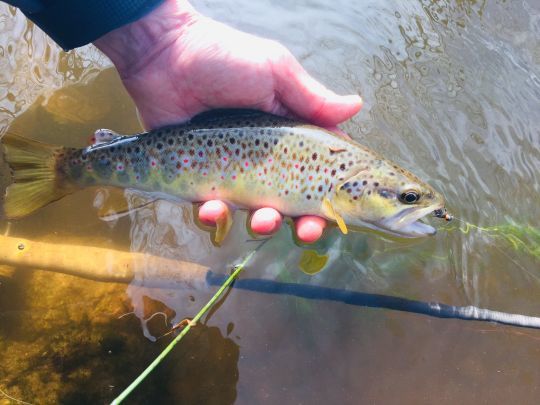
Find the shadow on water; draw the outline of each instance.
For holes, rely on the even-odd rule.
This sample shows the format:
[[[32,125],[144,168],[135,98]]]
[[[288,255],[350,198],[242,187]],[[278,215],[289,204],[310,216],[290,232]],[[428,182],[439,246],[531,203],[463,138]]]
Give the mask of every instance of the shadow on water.
[[[0,349],[2,353],[1,390],[32,403],[92,404],[109,402],[138,375],[144,365],[150,363],[169,342],[172,337],[165,337],[151,346],[140,332],[140,320],[134,316],[124,286],[95,283],[57,274],[16,270],[14,274],[0,280]],[[133,403],[149,403],[158,398],[165,402],[198,403],[233,403],[236,396],[239,350],[238,344],[222,334],[219,328],[200,323],[160,368],[146,380],[142,388],[129,399]],[[175,315],[172,311],[159,302],[147,298],[145,309],[148,328],[157,337],[169,330],[171,319],[151,315],[160,314]],[[46,283],[54,283],[55,287],[47,289],[39,288]],[[232,333],[232,325],[226,332]]]

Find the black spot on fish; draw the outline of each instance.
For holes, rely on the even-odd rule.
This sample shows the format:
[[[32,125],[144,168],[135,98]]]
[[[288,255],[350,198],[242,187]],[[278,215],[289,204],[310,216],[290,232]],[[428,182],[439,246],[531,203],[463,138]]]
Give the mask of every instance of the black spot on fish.
[[[168,145],[172,146],[174,142],[175,141],[171,138],[168,138],[167,141]]]
[[[323,186],[321,185],[319,185],[318,190],[320,192],[322,192],[323,188]]]
[[[357,187],[358,186],[358,182],[356,181],[354,182],[353,183],[353,187]]]
[[[311,195],[308,194],[306,197],[309,201],[312,197],[311,196]]]
[[[188,136],[188,140],[191,140],[189,141],[193,140],[194,137],[192,133],[189,133]]]
[[[368,181],[367,180],[363,180],[362,184],[365,186],[366,184],[367,186]]]
[[[341,164],[340,166],[340,170],[344,171],[346,169],[346,165],[345,164]]]
[[[231,144],[235,144],[236,141],[235,138],[231,137],[229,140],[229,141]]]
[[[317,153],[313,153],[312,156],[312,160],[315,160],[313,161],[317,160]]]
[[[331,171],[331,175],[334,176],[335,176],[336,172],[336,170],[334,169]]]
[[[379,183],[377,182],[375,182],[373,183],[374,187],[378,187],[379,185]]]
[[[212,139],[211,141],[210,138],[207,142],[207,146],[210,147],[214,146],[213,145]]]
[[[157,143],[156,147],[158,150],[162,150],[163,148],[163,144],[159,142],[160,143]]]
[[[264,146],[263,144],[264,148],[268,148],[269,146],[268,142],[264,142]]]
[[[299,142],[299,147],[303,147],[304,146],[304,142],[302,141]]]
[[[255,145],[258,146],[259,146],[260,142],[260,140],[258,139],[255,140]],[[262,133],[265,131],[261,130],[261,134]]]
[[[135,153],[138,153],[136,154],[140,153],[140,147],[138,146],[136,147],[135,148]]]
[[[274,139],[273,144],[276,145],[277,145],[278,141],[277,139]]]
[[[149,146],[152,144],[152,140],[151,139],[147,139],[146,141],[146,145]]]

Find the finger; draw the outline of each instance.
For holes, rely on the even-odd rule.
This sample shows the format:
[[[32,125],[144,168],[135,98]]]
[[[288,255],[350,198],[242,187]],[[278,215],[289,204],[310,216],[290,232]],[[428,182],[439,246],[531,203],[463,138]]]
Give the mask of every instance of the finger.
[[[253,232],[263,235],[268,235],[274,233],[278,231],[282,223],[282,217],[280,213],[276,210],[272,208],[263,208],[254,212],[251,218],[250,222],[250,226]]]
[[[276,90],[281,101],[287,109],[302,118],[322,126],[334,126],[350,118],[362,108],[362,99],[357,95],[340,96],[328,89],[308,74],[296,60],[292,58],[282,58],[274,67],[274,73],[276,77]]]
[[[336,126],[332,126],[330,127],[326,127],[326,129],[345,139],[350,140],[351,138],[348,134]]]
[[[219,218],[224,218],[228,213],[229,209],[227,205],[223,202],[219,200],[210,200],[201,205],[198,213],[199,219],[203,224],[211,226],[215,226]]]
[[[316,216],[305,216],[301,217],[295,221],[295,228],[297,236],[299,240],[305,243],[313,243],[320,239],[327,224],[326,220],[320,217]]]

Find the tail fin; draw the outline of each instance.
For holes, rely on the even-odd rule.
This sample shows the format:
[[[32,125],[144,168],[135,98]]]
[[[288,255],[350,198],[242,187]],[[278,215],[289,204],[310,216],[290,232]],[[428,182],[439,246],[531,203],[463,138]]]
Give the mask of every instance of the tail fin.
[[[57,170],[57,161],[64,149],[63,147],[53,146],[8,133],[1,139],[3,146],[5,159],[12,171],[13,183],[6,190],[4,205],[4,210],[7,217],[13,219],[23,217],[44,206],[63,197],[71,192],[71,187],[65,187],[61,174]]]

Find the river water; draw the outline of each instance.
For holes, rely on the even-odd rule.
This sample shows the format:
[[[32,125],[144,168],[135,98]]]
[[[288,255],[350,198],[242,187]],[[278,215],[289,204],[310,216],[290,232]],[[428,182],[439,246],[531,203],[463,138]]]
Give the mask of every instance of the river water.
[[[540,4],[536,1],[363,1],[221,1],[193,1],[199,11],[243,30],[282,41],[314,76],[337,92],[362,94],[366,105],[358,115],[342,126],[352,137],[416,173],[444,194],[457,221],[441,225],[437,236],[417,241],[395,241],[364,232],[342,236],[334,228],[314,249],[326,263],[322,271],[310,276],[299,269],[312,250],[295,244],[288,224],[261,249],[242,276],[380,294],[540,316]],[[484,323],[444,319],[328,301],[232,289],[215,313],[194,329],[159,370],[132,395],[134,403],[350,403],[399,404],[464,403],[538,403],[540,392],[540,331]],[[216,289],[203,283],[189,287],[169,279],[156,280],[155,270],[143,261],[137,264],[136,281],[127,286],[0,264],[0,404],[12,402],[7,395],[31,403],[109,403],[159,352],[172,337],[158,339],[171,325],[195,314]],[[97,127],[128,133],[140,130],[136,112],[108,60],[91,45],[65,53],[14,9],[0,3],[0,134],[8,130],[42,141],[82,147]],[[0,218],[0,231],[17,237],[136,251],[201,264],[222,275],[257,245],[245,229],[245,214],[237,213],[232,236],[221,249],[213,246],[207,233],[193,223],[191,206],[159,201],[111,222],[98,219],[95,207],[105,199],[137,201],[137,194],[95,188],[74,194],[16,222]],[[6,165],[0,166],[0,188],[10,183]]]

